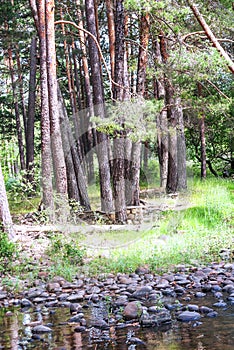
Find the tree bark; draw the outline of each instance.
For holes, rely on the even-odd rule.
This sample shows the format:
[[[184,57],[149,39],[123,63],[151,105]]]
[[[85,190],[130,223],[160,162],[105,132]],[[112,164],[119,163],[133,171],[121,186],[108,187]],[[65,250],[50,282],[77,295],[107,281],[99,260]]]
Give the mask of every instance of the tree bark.
[[[58,107],[57,88],[56,61],[55,39],[54,22],[54,15],[55,7],[54,0],[46,0],[45,14],[46,18],[46,34],[47,56],[47,63],[48,85],[49,104],[51,141],[52,149],[52,153],[54,169],[56,184],[56,190],[58,195],[61,196],[62,200],[66,199],[67,195],[67,181],[65,159],[62,144],[61,131],[60,129]]]
[[[207,165],[206,152],[206,144],[205,125],[205,116],[202,110],[202,114],[199,122],[200,130],[200,151],[201,155],[200,159],[201,165],[201,179],[205,179],[206,177],[206,169]],[[202,97],[202,86],[199,82],[197,85],[198,91],[198,95],[201,99]]]
[[[111,76],[114,81],[115,63],[115,20],[114,22],[113,0],[106,0],[107,17],[108,23],[109,42],[110,61],[111,69]]]
[[[8,236],[8,238],[12,240],[15,236],[15,232],[13,226],[12,220],[9,208],[7,196],[1,166],[0,167],[0,230],[3,230]]]
[[[186,190],[187,188],[187,181],[186,160],[186,146],[184,130],[184,125],[183,112],[181,104],[181,101],[179,97],[175,97],[175,111],[177,114],[177,158],[178,176],[177,189],[180,190]]]
[[[53,195],[52,172],[52,155],[51,150],[50,129],[49,108],[47,68],[47,61],[46,63],[47,55],[46,39],[45,22],[45,0],[41,0],[37,2],[38,24],[39,28],[40,52],[40,80],[41,102],[41,152],[42,182],[42,203],[44,208],[48,213],[50,221],[53,222],[54,220],[54,200]]]
[[[125,146],[126,134],[124,130],[119,132],[117,131],[115,132],[113,144],[113,186],[115,205],[115,213],[116,221],[121,223],[125,223],[127,219],[126,207],[125,186]],[[125,99],[124,89],[118,86],[124,86],[125,68],[125,45],[124,41],[125,37],[124,33],[125,31],[125,16],[123,4],[123,0],[116,0],[115,17],[115,32],[116,36],[115,45],[115,82],[119,85],[114,87],[114,99],[120,103]],[[125,116],[119,116],[118,124],[122,127],[124,126],[124,122]]]
[[[37,59],[37,41],[35,37],[33,37],[31,42],[30,55],[30,70],[29,87],[28,108],[27,127],[25,132],[26,134],[26,163],[27,175],[27,179],[32,185],[34,182],[34,128],[35,112],[36,90],[36,81]]]
[[[61,92],[58,86],[58,97],[60,116],[61,126],[63,138],[64,153],[66,154],[66,160],[68,176],[68,189],[69,199],[74,199],[79,202],[87,211],[91,209],[89,200],[88,195],[85,175],[83,171],[82,163],[76,148],[76,143],[74,138],[72,132],[69,120],[63,99]]]
[[[26,165],[25,164],[24,146],[23,141],[23,133],[20,118],[19,108],[17,95],[16,92],[16,80],[14,71],[14,67],[12,53],[12,49],[10,46],[7,51],[8,53],[8,58],[10,74],[11,78],[12,88],[13,97],[15,113],[16,122],[16,126],[18,142],[19,151],[20,161],[21,170],[25,170]]]
[[[168,129],[167,110],[165,106],[157,117],[157,143],[158,153],[160,172],[160,186],[162,189],[166,189],[168,170]],[[163,45],[165,45],[162,41],[160,46],[160,42],[156,39],[153,43],[155,56],[155,61],[156,67],[163,64],[167,59],[167,55],[165,56],[166,47],[163,50]],[[161,73],[156,81],[155,88],[155,98],[159,100],[165,100],[166,96],[165,89],[165,82],[164,77]],[[164,53],[164,56],[161,55]]]
[[[108,139],[106,135],[100,132],[97,132],[97,142],[98,140],[97,150],[99,166],[100,185],[101,193],[101,206],[103,211],[107,212],[111,212],[113,209],[113,202],[111,186],[110,177],[110,171],[108,153]],[[89,46],[89,55],[90,61],[92,82],[93,92],[94,114],[96,116],[98,116],[103,119],[105,116],[104,98],[103,83],[100,69],[101,65],[98,49],[93,39],[89,36],[88,40]],[[95,38],[97,38],[96,23],[95,13],[94,2],[93,0],[86,0],[85,4],[87,25],[89,32],[93,34]]]

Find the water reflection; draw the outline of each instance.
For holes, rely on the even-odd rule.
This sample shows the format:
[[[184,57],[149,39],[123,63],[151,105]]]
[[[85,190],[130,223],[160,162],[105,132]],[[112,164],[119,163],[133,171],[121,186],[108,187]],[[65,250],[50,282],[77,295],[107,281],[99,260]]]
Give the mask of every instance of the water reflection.
[[[76,324],[69,324],[70,314],[68,308],[59,308],[50,310],[45,308],[22,310],[18,308],[10,309],[0,308],[0,349],[21,350],[33,349],[40,350],[82,350],[86,349],[99,350],[132,350],[136,349],[159,350],[233,350],[234,338],[234,306],[230,305],[227,310],[219,310],[219,315],[215,318],[202,318],[201,324],[191,324],[174,322],[171,326],[160,330],[153,328],[128,327],[121,329],[117,329],[113,326],[106,330],[101,330],[93,327],[82,333],[75,332]],[[42,323],[49,326],[53,329],[51,333],[43,335],[39,335],[33,334],[32,330],[35,325]],[[138,339],[142,343],[132,342],[132,339]],[[90,317],[95,311],[90,308]]]

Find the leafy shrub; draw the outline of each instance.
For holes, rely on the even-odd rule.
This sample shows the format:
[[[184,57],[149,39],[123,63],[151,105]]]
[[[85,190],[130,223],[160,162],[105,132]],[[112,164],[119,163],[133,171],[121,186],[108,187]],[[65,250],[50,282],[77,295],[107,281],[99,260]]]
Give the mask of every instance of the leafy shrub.
[[[7,270],[5,269],[10,269],[13,259],[17,254],[17,248],[14,242],[9,241],[7,234],[5,233],[0,229],[0,272]]]
[[[74,239],[69,240],[71,241],[66,241],[64,237],[60,235],[55,235],[57,236],[52,237],[52,241],[51,246],[49,252],[52,257],[61,259],[66,261],[72,264],[82,264],[86,253],[85,249],[80,246]]]

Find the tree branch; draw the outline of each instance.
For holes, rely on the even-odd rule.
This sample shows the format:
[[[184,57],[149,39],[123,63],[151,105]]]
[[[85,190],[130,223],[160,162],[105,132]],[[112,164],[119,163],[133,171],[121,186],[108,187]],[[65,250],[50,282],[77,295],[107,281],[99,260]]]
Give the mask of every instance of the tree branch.
[[[234,63],[226,52],[220,44],[208,25],[202,15],[199,11],[197,7],[195,5],[192,0],[188,0],[188,3],[195,16],[197,20],[200,24],[204,30],[206,35],[213,44],[217,50],[218,50],[221,55],[226,61],[231,72],[234,74]]]

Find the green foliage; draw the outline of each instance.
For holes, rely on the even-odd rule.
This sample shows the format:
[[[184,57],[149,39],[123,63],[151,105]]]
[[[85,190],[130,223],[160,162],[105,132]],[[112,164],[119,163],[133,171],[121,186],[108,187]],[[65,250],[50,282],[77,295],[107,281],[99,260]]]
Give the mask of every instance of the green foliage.
[[[0,273],[2,273],[11,269],[13,260],[17,255],[17,247],[14,242],[9,241],[7,234],[0,229]]]
[[[68,240],[62,235],[57,234],[59,235],[52,236],[51,241],[51,246],[49,249],[49,253],[53,259],[58,259],[67,262],[71,264],[82,264],[86,253],[85,249],[81,247],[79,243],[75,240],[74,239]]]
[[[0,259],[6,259],[4,258],[11,259],[16,252],[16,248],[15,244],[8,239],[7,234],[0,230]]]

